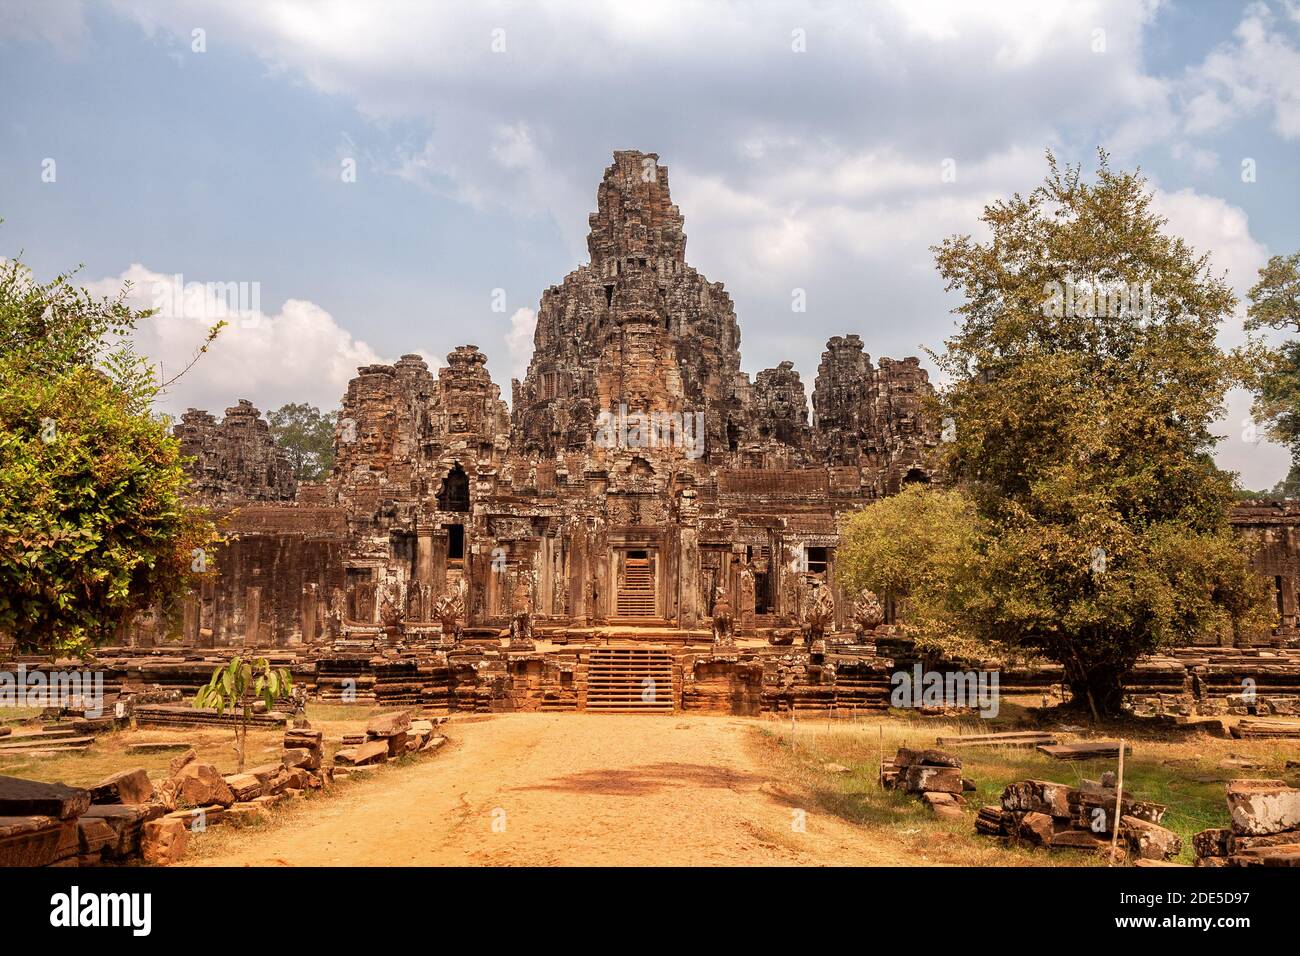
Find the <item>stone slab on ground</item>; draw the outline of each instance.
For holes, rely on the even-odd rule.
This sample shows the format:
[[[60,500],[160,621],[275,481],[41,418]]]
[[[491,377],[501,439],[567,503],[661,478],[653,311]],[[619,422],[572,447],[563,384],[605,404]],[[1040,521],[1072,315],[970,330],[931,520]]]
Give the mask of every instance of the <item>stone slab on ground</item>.
[[[154,788],[145,768],[133,768],[110,775],[91,788],[92,804],[144,804],[154,797]]]
[[[1255,836],[1273,834],[1300,828],[1300,789],[1290,787],[1283,780],[1263,779],[1230,780],[1227,789],[1227,799],[1233,833]]]
[[[1054,734],[1025,731],[956,736],[942,736],[935,738],[938,747],[981,747],[1030,748],[1042,745],[1052,745],[1059,742]]]
[[[141,840],[142,855],[146,863],[165,866],[177,862],[184,856],[189,840],[189,830],[182,821],[174,818],[163,818],[149,821],[144,824]]]
[[[192,743],[184,741],[171,740],[173,741],[149,741],[132,743],[127,745],[125,751],[128,755],[138,755],[177,751],[182,752],[192,749]]]
[[[1068,761],[1101,758],[1118,758],[1120,741],[1089,741],[1069,744],[1046,744],[1036,746],[1036,750],[1055,759]],[[1126,743],[1124,746],[1126,757],[1133,753],[1131,745]]]
[[[341,749],[334,755],[335,763],[353,766],[361,766],[384,762],[387,758],[389,749],[387,740],[377,740],[364,743],[354,747]]]
[[[372,738],[390,738],[407,732],[411,725],[411,718],[409,712],[402,711],[373,717],[367,722],[366,735]]]
[[[49,865],[59,858],[64,826],[57,818],[41,815],[20,815],[14,816],[0,815],[0,867],[29,867]]]
[[[47,816],[63,820],[75,818],[85,812],[91,803],[91,792],[82,788],[75,788],[56,783],[45,783],[7,776],[0,776],[0,816],[12,817],[35,816]]]

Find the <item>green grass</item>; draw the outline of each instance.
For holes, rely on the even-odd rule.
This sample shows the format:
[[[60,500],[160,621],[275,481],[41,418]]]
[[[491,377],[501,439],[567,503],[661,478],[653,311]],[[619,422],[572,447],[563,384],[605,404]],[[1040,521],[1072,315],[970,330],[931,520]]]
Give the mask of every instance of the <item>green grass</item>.
[[[808,790],[823,810],[868,828],[886,828],[898,833],[919,829],[923,836],[948,831],[948,855],[953,861],[977,865],[1090,865],[1101,862],[1085,852],[1003,849],[998,840],[974,834],[974,816],[980,805],[997,804],[1006,784],[1025,779],[1045,779],[1076,786],[1083,779],[1098,780],[1104,772],[1117,770],[1116,760],[1058,761],[1031,749],[962,748],[963,772],[978,788],[967,796],[966,820],[949,823],[937,820],[918,798],[877,786],[881,751],[889,761],[899,747],[936,747],[936,736],[1009,729],[1007,721],[976,722],[918,718],[902,719],[892,716],[864,721],[802,720],[795,727],[793,752],[789,720],[768,722],[760,731],[766,748],[779,752],[790,779]],[[1153,728],[1147,739],[1129,739],[1133,752],[1125,761],[1125,789],[1139,798],[1167,805],[1163,825],[1179,834],[1184,844],[1177,862],[1192,863],[1191,836],[1199,830],[1229,825],[1224,784],[1231,779],[1244,776],[1284,778],[1295,784],[1296,771],[1285,767],[1286,760],[1297,757],[1294,742],[1225,740],[1202,733],[1184,736]],[[1255,770],[1220,769],[1219,763],[1229,756],[1245,757],[1259,764]],[[838,774],[824,770],[824,763],[839,763],[851,771]]]

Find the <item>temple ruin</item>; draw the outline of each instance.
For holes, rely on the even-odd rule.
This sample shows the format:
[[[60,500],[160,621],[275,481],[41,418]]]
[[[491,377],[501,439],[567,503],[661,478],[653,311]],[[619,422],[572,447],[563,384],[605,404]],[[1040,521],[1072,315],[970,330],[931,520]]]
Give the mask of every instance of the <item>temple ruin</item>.
[[[856,333],[829,339],[809,394],[790,361],[750,376],[741,369],[739,324],[728,292],[687,264],[683,215],[669,197],[668,170],[653,153],[619,151],[599,184],[588,240],[589,260],[541,294],[531,362],[508,408],[476,345],[458,346],[435,372],[417,355],[359,369],[341,401],[332,474],[323,482],[297,484],[255,408],[241,400],[219,424],[208,413],[190,409],[175,429],[193,463],[195,494],[213,508],[225,537],[208,578],[186,599],[179,634],[153,618],[136,625],[129,641],[141,650],[170,643],[192,648],[255,647],[296,655],[316,694],[329,698],[346,688],[368,700],[432,703],[452,708],[701,707],[748,713],[797,707],[883,707],[890,669],[909,653],[893,625],[894,610],[868,596],[840,594],[834,571],[842,517],[912,482],[934,481],[939,428],[924,412],[931,385],[917,358],[872,360]],[[1260,565],[1278,584],[1279,627],[1261,643],[1294,644],[1297,608],[1296,514],[1259,502],[1236,512],[1238,528],[1260,543]],[[1203,655],[1148,664],[1138,693],[1186,695]],[[1058,668],[1043,667],[1003,679],[1033,692],[1059,681]],[[642,700],[645,680],[660,689]]]

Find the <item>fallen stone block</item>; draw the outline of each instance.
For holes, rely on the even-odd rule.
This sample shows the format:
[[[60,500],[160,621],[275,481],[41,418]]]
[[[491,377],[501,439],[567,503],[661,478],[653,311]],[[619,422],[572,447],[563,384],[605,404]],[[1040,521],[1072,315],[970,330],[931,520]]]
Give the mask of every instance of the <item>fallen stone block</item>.
[[[262,793],[262,781],[256,775],[249,773],[224,776],[224,780],[234,796],[237,802],[249,801]]]
[[[1127,814],[1121,818],[1121,834],[1127,842],[1134,856],[1145,859],[1170,859],[1178,855],[1182,848],[1181,838],[1171,830]]]
[[[962,760],[958,755],[937,749],[925,749],[920,755],[919,763],[927,766],[961,768]]]
[[[318,768],[321,762],[320,753],[304,748],[293,748],[283,750],[282,765],[289,769],[302,767],[311,770]]]
[[[920,764],[914,764],[906,768],[905,787],[907,791],[912,793],[943,792],[953,794],[962,792],[962,776],[959,768],[943,766],[928,766]]]
[[[47,866],[61,858],[60,849],[63,840],[65,825],[58,818],[42,815],[0,815],[0,867],[28,867]],[[74,822],[72,829],[74,836],[74,853],[76,848],[75,836],[77,830]]]
[[[1233,833],[1245,835],[1267,835],[1300,828],[1300,789],[1290,787],[1282,780],[1235,780],[1228,783],[1227,798]]]
[[[1038,780],[1027,780],[1010,784],[1004,789],[1001,799],[1001,805],[1006,810],[1043,813],[1056,818],[1071,818],[1070,799],[1071,788],[1063,784]]]
[[[1036,846],[1045,847],[1050,846],[1054,835],[1054,828],[1053,817],[1048,814],[1036,811],[1028,811],[1018,820],[1017,834],[1023,839]]]
[[[1096,852],[1109,843],[1109,837],[1091,831],[1071,828],[1053,833],[1049,845],[1054,849],[1075,849]]]
[[[367,736],[377,739],[381,738],[385,739],[406,733],[411,725],[410,714],[405,711],[379,715],[370,719],[367,724],[366,731]]]
[[[100,819],[115,832],[115,842],[105,850],[105,854],[115,859],[123,860],[136,856],[139,851],[143,824],[151,819],[157,819],[165,813],[165,808],[158,804],[131,805],[123,804],[91,805],[78,822],[93,819]]]
[[[116,847],[119,838],[117,833],[104,819],[82,815],[77,821],[79,847],[82,855],[92,855],[97,857],[106,849],[112,849]]]
[[[62,820],[77,818],[91,805],[90,791],[80,788],[75,788],[56,783],[46,783],[7,776],[0,776],[0,817],[44,816]]]
[[[1230,840],[1232,833],[1231,829],[1221,828],[1210,828],[1195,833],[1192,838],[1194,856],[1198,858],[1207,857],[1227,857],[1230,852]]]
[[[148,821],[144,826],[141,841],[142,856],[147,863],[165,866],[179,861],[184,855],[188,847],[189,831],[181,820],[166,818]]]
[[[388,744],[386,740],[377,740],[361,744],[355,747],[341,749],[335,755],[334,759],[336,764],[359,766],[385,762],[388,755]]]
[[[145,804],[154,797],[155,789],[144,768],[134,768],[113,774],[91,788],[91,796],[92,804]]]
[[[180,820],[192,834],[205,831],[208,827],[221,823],[226,813],[226,808],[220,805],[213,805],[174,811],[165,815],[162,819],[171,819]]]
[[[235,802],[235,797],[231,789],[213,765],[196,761],[188,761],[173,779],[177,786],[178,799],[190,807],[197,807],[218,804],[222,806],[229,806]]]
[[[184,753],[169,762],[169,777],[176,777],[184,767],[197,759],[197,753],[192,747]]]
[[[1259,847],[1242,851],[1228,858],[1229,866],[1300,867],[1300,843],[1270,847]]]

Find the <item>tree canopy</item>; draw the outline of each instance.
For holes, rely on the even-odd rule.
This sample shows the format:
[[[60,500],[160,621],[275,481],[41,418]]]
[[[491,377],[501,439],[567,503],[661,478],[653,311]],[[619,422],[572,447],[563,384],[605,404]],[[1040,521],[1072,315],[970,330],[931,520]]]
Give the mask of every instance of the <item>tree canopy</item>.
[[[874,592],[883,603],[898,610],[902,629],[916,640],[918,648],[952,658],[987,658],[999,649],[974,640],[963,621],[964,591],[972,582],[970,568],[977,559],[979,523],[973,504],[960,490],[912,483],[895,495],[878,500],[843,520],[836,563],[837,581],[850,601],[864,589]]]
[[[149,312],[132,311],[126,303],[127,288],[115,299],[97,299],[72,283],[72,273],[39,284],[19,261],[0,262],[0,627],[21,649],[86,655],[94,644],[112,639],[138,610],[165,603],[181,591],[194,571],[208,567],[205,550],[214,538],[211,524],[182,500],[187,486],[179,445],[150,407],[160,388],[150,365],[132,350],[129,333]]]
[[[1269,332],[1300,334],[1300,251],[1287,256],[1273,256],[1260,270],[1258,280],[1248,293],[1249,302],[1245,329],[1252,334],[1249,344],[1238,353],[1245,361],[1247,383],[1255,392],[1252,415],[1264,428],[1269,437],[1289,447],[1292,458],[1291,471],[1273,491],[1289,497],[1300,495],[1300,338],[1289,338],[1272,345],[1265,336]]]
[[[332,468],[334,456],[334,432],[336,412],[322,414],[318,408],[306,403],[289,403],[268,414],[270,432],[277,445],[288,452],[297,480],[314,481],[325,478]]]
[[[942,392],[940,414],[951,420],[950,441],[942,445],[944,470],[970,497],[981,523],[971,587],[963,589],[963,615],[973,637],[1031,649],[1061,663],[1075,696],[1098,713],[1118,710],[1123,676],[1140,655],[1195,637],[1230,635],[1261,621],[1264,588],[1228,522],[1233,479],[1214,464],[1212,422],[1221,414],[1233,367],[1214,342],[1218,326],[1236,304],[1230,288],[1151,210],[1151,195],[1141,174],[1112,171],[1103,152],[1094,182],[1085,180],[1079,167],[1062,167],[1048,154],[1049,174],[1034,191],[989,204],[981,217],[990,237],[953,236],[934,248],[938,271],[961,298],[958,330],[935,359],[950,383]]]

